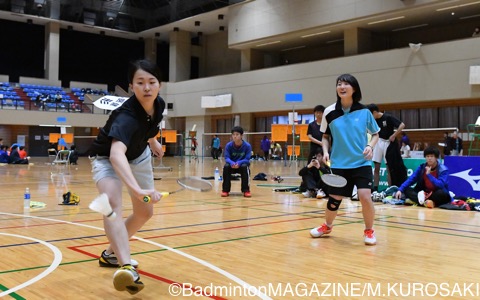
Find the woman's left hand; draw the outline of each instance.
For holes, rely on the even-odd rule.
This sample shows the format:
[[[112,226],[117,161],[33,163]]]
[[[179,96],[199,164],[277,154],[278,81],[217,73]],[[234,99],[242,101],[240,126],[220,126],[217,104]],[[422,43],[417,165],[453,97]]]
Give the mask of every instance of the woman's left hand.
[[[149,140],[149,142],[150,148],[153,154],[158,157],[161,158],[163,157],[164,153],[162,146],[155,137]]]
[[[373,148],[369,146],[366,146],[363,152],[363,154],[366,160],[371,160],[373,156]]]

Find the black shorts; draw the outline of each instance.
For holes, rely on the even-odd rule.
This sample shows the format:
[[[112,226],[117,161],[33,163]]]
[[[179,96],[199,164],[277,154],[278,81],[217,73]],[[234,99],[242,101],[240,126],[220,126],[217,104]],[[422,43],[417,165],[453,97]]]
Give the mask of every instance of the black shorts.
[[[332,173],[339,175],[347,179],[347,185],[343,187],[339,188],[335,187],[329,187],[328,191],[330,195],[338,195],[346,197],[351,197],[355,185],[358,189],[371,189],[373,184],[372,181],[373,178],[372,169],[370,166],[361,167],[352,169],[332,169]]]

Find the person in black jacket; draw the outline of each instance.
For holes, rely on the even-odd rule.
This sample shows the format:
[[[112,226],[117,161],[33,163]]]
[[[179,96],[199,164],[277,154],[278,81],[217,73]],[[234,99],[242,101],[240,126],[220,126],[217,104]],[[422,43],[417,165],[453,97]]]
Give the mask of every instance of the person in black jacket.
[[[300,189],[306,191],[301,194],[306,198],[315,198],[319,199],[323,198],[327,196],[327,190],[328,186],[321,180],[321,175],[329,172],[322,163],[323,155],[323,149],[318,147],[314,155],[308,165],[303,168],[299,171],[299,175],[302,177],[302,181]]]
[[[73,143],[70,148],[70,150],[69,163],[73,165],[77,165],[77,163],[79,155],[78,150],[77,152],[76,147]]]

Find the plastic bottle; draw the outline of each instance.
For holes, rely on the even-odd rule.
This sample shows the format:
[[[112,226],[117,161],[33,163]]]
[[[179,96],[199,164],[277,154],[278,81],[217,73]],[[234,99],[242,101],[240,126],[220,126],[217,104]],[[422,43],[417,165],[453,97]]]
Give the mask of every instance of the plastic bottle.
[[[25,209],[29,209],[30,207],[30,192],[29,188],[27,188],[25,189],[24,198],[24,207]]]
[[[214,173],[214,177],[215,181],[219,181],[220,177],[219,171],[218,167],[216,167]]]

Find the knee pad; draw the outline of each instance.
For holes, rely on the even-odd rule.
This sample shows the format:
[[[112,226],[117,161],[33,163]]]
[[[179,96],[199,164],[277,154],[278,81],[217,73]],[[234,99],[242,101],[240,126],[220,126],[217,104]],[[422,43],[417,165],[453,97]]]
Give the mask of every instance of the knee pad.
[[[337,211],[339,208],[342,201],[343,200],[337,200],[329,196],[329,198],[327,204],[327,209],[331,211]]]

